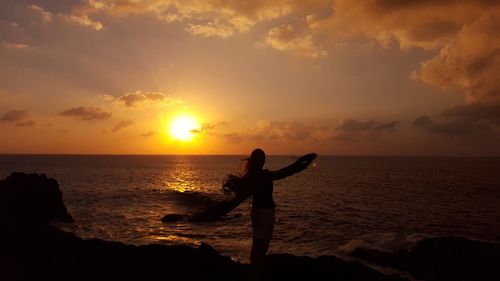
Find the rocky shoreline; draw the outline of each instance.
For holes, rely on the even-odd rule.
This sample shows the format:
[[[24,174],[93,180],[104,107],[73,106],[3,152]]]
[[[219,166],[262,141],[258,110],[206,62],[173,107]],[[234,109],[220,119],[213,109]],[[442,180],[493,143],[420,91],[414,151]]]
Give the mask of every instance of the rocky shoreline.
[[[65,207],[57,181],[38,174],[15,173],[0,182],[0,223],[2,227],[0,234],[0,280],[155,280],[159,279],[206,280],[248,280],[250,266],[234,261],[229,257],[221,255],[210,246],[203,243],[197,248],[186,246],[171,246],[154,244],[138,246],[96,239],[82,239],[72,233],[65,232],[50,224],[51,221],[71,222],[73,219]],[[500,280],[500,244],[473,241],[456,237],[423,239],[412,250],[389,253],[358,248],[353,253],[353,257],[375,264],[404,271],[419,279],[426,280]],[[316,258],[294,256],[287,254],[274,254],[268,256],[265,279],[273,280],[408,280],[395,275],[385,275],[359,262],[348,261],[332,256],[323,256]]]

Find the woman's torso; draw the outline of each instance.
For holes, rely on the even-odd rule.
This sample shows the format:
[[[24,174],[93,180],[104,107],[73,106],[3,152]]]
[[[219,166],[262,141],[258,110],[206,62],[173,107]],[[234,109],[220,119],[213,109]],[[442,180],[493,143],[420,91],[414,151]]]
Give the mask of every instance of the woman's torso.
[[[276,205],[273,199],[273,182],[271,172],[266,169],[258,172],[254,174],[249,176],[249,183],[255,190],[253,196],[252,209],[259,208],[275,208]]]

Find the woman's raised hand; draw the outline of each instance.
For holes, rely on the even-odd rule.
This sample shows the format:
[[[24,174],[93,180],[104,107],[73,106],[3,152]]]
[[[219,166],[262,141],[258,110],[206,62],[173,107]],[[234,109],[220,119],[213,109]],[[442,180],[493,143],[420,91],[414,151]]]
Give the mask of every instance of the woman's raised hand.
[[[304,165],[307,166],[317,157],[317,154],[315,153],[309,153],[299,158],[298,161],[299,162]]]

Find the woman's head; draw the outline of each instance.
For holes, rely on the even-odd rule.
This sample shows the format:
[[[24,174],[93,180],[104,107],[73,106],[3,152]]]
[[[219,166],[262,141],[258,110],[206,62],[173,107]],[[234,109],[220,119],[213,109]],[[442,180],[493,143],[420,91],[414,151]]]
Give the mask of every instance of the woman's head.
[[[246,159],[247,161],[245,168],[245,174],[242,176],[238,176],[229,174],[227,178],[223,184],[223,191],[227,194],[233,192],[237,195],[245,192],[244,190],[248,187],[245,183],[249,175],[255,174],[257,172],[261,171],[264,165],[265,161],[265,154],[263,150],[258,148],[258,149],[253,150],[249,158]]]
[[[246,174],[250,174],[254,172],[262,170],[263,167],[266,159],[265,153],[262,149],[258,148],[253,150],[250,156],[247,160],[246,170]]]

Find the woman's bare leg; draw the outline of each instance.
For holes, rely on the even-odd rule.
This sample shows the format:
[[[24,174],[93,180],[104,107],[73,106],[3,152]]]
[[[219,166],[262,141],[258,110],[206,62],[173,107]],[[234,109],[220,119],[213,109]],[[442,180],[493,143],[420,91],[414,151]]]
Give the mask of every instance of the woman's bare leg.
[[[261,280],[262,275],[264,267],[266,254],[268,250],[271,240],[269,239],[256,238],[254,237],[252,242],[252,246],[250,260],[252,272],[251,273],[251,280]]]

